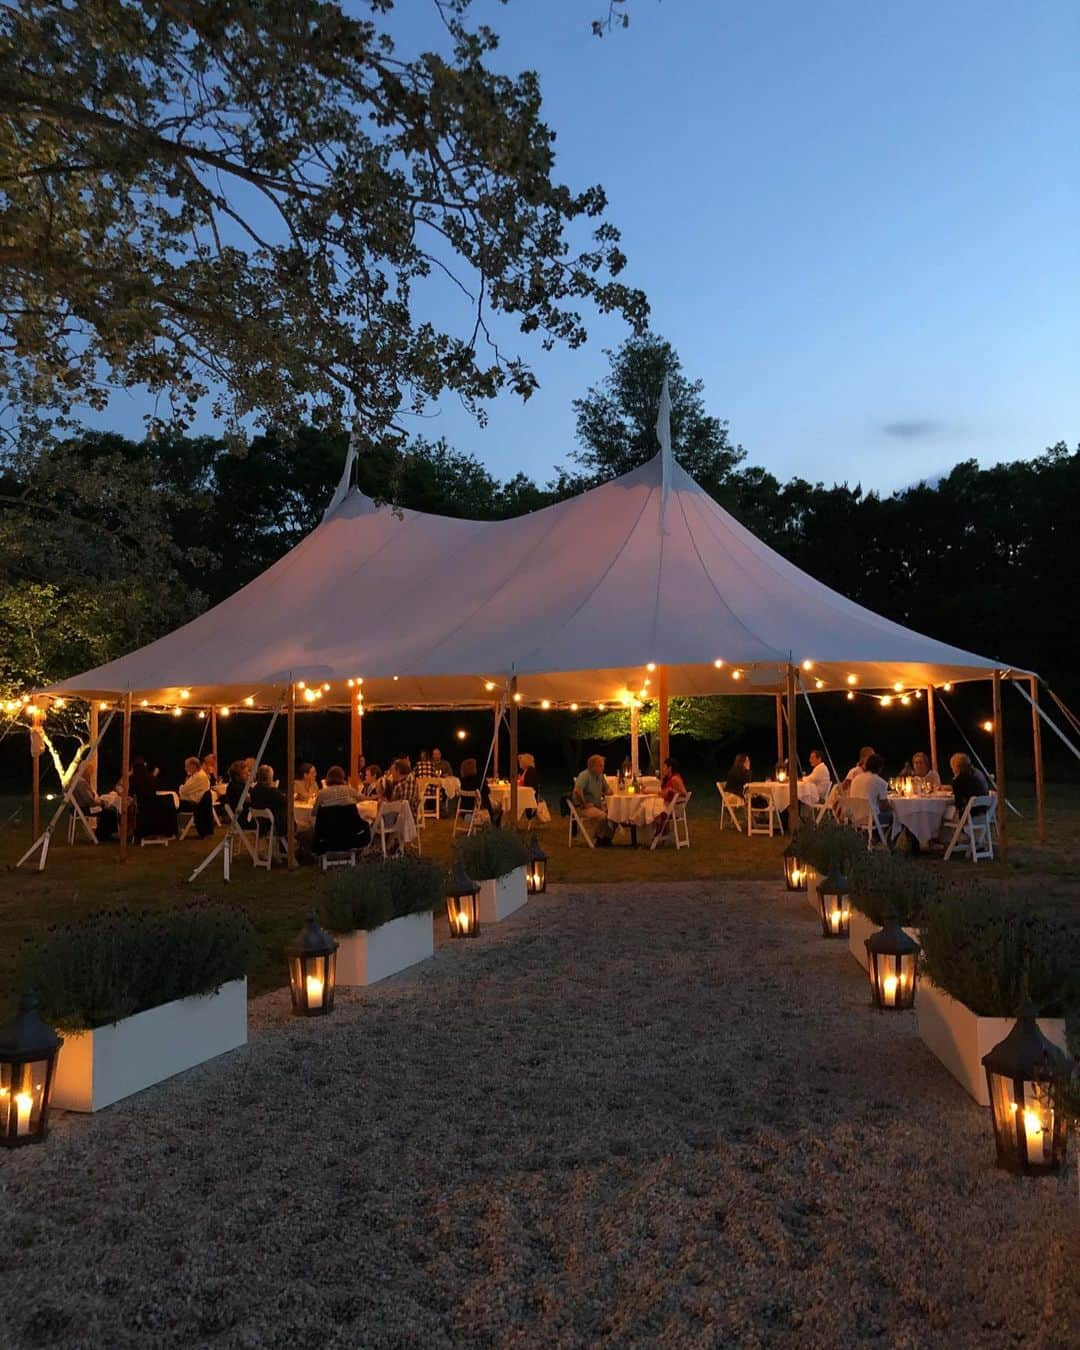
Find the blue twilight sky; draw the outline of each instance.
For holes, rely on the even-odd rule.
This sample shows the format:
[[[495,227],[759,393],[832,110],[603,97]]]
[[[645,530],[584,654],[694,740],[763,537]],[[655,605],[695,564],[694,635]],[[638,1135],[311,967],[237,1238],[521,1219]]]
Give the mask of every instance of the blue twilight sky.
[[[650,295],[653,328],[675,343],[688,374],[704,378],[710,411],[725,418],[750,459],[779,475],[850,481],[885,490],[938,474],[965,457],[988,462],[1036,454],[1049,442],[1080,440],[1080,7],[1072,0],[911,0],[901,5],[842,0],[631,0],[631,27],[598,41],[587,26],[607,0],[477,0],[471,17],[487,19],[503,38],[496,64],[539,71],[547,120],[558,133],[558,175],[573,187],[602,182],[630,261],[625,277]],[[588,345],[578,351],[532,352],[541,388],[527,405],[507,395],[491,406],[484,430],[451,400],[416,428],[474,452],[500,475],[522,469],[543,481],[573,447],[572,399],[605,374],[604,351],[627,335],[621,322],[590,315]],[[395,21],[405,46],[439,41],[429,0],[401,0]],[[441,294],[430,296],[438,318],[464,329],[468,317]],[[131,405],[117,404],[107,420],[129,430]]]

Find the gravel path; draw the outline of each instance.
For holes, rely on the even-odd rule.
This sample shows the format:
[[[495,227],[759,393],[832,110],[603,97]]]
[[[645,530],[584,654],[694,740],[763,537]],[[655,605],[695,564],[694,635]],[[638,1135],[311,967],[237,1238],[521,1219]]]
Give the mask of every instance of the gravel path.
[[[363,995],[345,995],[331,1020],[292,1021],[282,992],[254,1003],[249,1047],[90,1118],[59,1115],[49,1144],[0,1157],[0,1345],[295,1347],[501,1345],[836,1346],[871,1341],[890,1346],[1076,1346],[1080,1328],[1080,1228],[1075,1177],[1032,1183],[995,1170],[988,1121],[915,1039],[913,1017],[872,1014],[863,975],[841,944],[822,941],[806,902],[761,883],[560,888],[475,942],[447,945],[426,965]]]

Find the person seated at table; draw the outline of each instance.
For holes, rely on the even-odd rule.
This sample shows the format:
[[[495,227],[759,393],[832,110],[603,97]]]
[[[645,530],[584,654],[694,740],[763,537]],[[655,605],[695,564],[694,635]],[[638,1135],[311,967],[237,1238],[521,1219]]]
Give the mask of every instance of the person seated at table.
[[[309,803],[313,801],[319,789],[316,767],[308,762],[301,762],[297,768],[293,786],[294,800],[298,802]]]
[[[158,796],[158,769],[150,767],[143,756],[139,755],[133,759],[129,783],[129,790],[136,806],[135,831],[136,839],[155,837],[174,837],[178,834],[176,805],[171,795]]]
[[[988,780],[981,770],[973,765],[968,755],[964,753],[956,753],[950,757],[950,766],[953,776],[952,786],[955,811],[957,817],[962,816],[969,800],[973,797],[989,795],[991,789]]]
[[[817,800],[819,804],[825,801],[832,787],[832,779],[830,771],[821,754],[818,750],[812,749],[809,754],[810,772],[800,782],[800,786],[809,785],[817,795]]]
[[[480,806],[491,815],[492,809],[491,805],[489,787],[486,781],[481,777],[476,759],[471,757],[462,761],[459,775],[460,789],[462,793],[479,793]]]
[[[743,753],[735,754],[733,761],[723,785],[723,792],[743,799],[745,789],[751,780],[751,766],[750,755]]]
[[[367,763],[365,767],[359,793],[361,799],[378,801],[383,798],[383,772],[380,765],[376,763]]]
[[[517,760],[518,770],[517,778],[519,787],[529,787],[535,790],[538,788],[538,777],[534,755],[527,753],[520,753]]]
[[[88,761],[80,768],[77,780],[72,791],[72,799],[87,818],[96,816],[96,836],[99,842],[110,840],[117,834],[119,826],[119,812],[115,806],[105,804],[102,798],[96,794],[90,781],[94,766],[92,761]]]
[[[248,778],[247,768],[248,760],[240,759],[232,762],[228,767],[226,787],[223,799],[224,804],[235,815],[247,784]],[[247,802],[241,818],[241,823],[247,828]]]
[[[435,776],[434,765],[430,750],[422,749],[419,754],[415,765],[412,770],[418,781]]]
[[[452,768],[448,761],[444,759],[440,748],[436,747],[431,750],[431,756],[432,776],[438,777],[449,776],[453,776]]]
[[[205,838],[214,833],[215,826],[210,779],[202,763],[197,757],[191,756],[185,760],[185,778],[179,789],[179,796],[182,808],[186,807],[191,810],[198,837]]]
[[[354,809],[360,795],[348,782],[343,766],[333,765],[327,771],[324,786],[316,796],[313,808],[310,837],[310,847],[315,856],[325,851],[360,848],[370,841],[370,828]],[[353,806],[355,817],[334,810],[344,806]],[[320,811],[329,813],[320,823]],[[343,817],[345,829],[339,816]]]
[[[389,785],[385,794],[387,800],[394,802],[407,801],[415,813],[419,787],[419,780],[406,757],[402,757],[394,760],[388,777]]]
[[[362,782],[367,761],[365,755],[360,751],[357,756],[355,768],[355,782]]]
[[[279,836],[284,836],[287,826],[286,816],[287,800],[285,794],[274,784],[272,767],[264,764],[257,769],[255,782],[249,795],[249,804],[252,810],[269,810],[273,813],[275,829]]]
[[[865,771],[866,765],[869,758],[875,754],[873,747],[869,746],[863,746],[860,751],[858,761],[847,773],[843,781],[849,787],[856,777]]]
[[[931,768],[928,756],[921,751],[913,755],[911,763],[912,769],[912,776],[927,783],[934,788],[941,788],[941,778],[937,771]]]
[[[211,788],[218,782],[217,763],[216,757],[213,753],[203,755],[201,765],[208,778]]]
[[[599,754],[588,757],[586,768],[575,778],[572,793],[572,800],[582,820],[590,825],[596,843],[603,846],[610,846],[614,830],[605,810],[605,798],[610,795],[612,790],[605,776],[605,759]]]
[[[678,762],[671,758],[663,760],[660,790],[665,808],[659,813],[654,822],[654,836],[662,833],[670,814],[670,808],[676,797],[686,794],[687,790]]]
[[[888,799],[888,784],[883,776],[884,760],[880,754],[871,753],[863,765],[860,772],[851,780],[848,797],[851,802],[864,801],[874,803],[881,824],[887,831],[893,823],[893,815]]]
[[[314,801],[313,815],[316,815],[321,807],[356,803],[359,798],[359,793],[348,782],[344,767],[335,764],[327,770],[324,787],[318,791]]]

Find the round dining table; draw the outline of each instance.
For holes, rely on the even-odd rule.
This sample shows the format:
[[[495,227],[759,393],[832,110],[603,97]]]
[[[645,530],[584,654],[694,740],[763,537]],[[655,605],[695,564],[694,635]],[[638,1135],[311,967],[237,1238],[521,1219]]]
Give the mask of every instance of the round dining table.
[[[612,824],[623,826],[629,829],[632,847],[636,847],[638,843],[637,832],[638,828],[651,826],[664,809],[663,797],[660,793],[614,792],[604,798],[605,808],[608,819]]]
[[[788,781],[767,780],[748,784],[747,791],[754,796],[769,796],[777,812],[789,810],[790,800],[790,785]],[[803,804],[816,807],[821,804],[817,790],[813,784],[800,782],[797,787],[798,799]]]
[[[314,801],[303,802],[297,801],[294,805],[294,817],[297,828],[307,828],[311,826],[313,817]],[[356,803],[357,809],[362,819],[370,824],[374,822],[378,813],[378,803],[372,799],[362,799]]]
[[[888,796],[888,807],[893,812],[892,837],[897,837],[905,826],[924,848],[938,835],[948,810],[953,803],[953,794],[949,791],[925,796],[921,795],[910,796],[898,794]]]
[[[506,782],[489,782],[488,787],[490,800],[493,807],[505,811],[509,809],[510,803],[510,784]],[[520,818],[526,810],[535,811],[537,803],[536,792],[535,788],[524,786],[518,786],[518,814]]]

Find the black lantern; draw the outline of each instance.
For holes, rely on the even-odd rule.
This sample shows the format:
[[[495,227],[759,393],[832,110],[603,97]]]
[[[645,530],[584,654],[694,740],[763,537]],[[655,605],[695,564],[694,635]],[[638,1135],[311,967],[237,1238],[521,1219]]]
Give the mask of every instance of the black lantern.
[[[865,941],[872,994],[875,1006],[880,1010],[899,1011],[913,1009],[915,999],[920,945],[900,927],[895,911],[886,915],[884,926]]]
[[[530,832],[528,839],[528,852],[526,864],[526,873],[527,893],[531,895],[536,894],[542,894],[546,892],[546,870],[547,856],[540,846],[535,834]]]
[[[793,839],[785,849],[783,855],[783,863],[786,888],[788,892],[797,891],[805,892],[807,888],[807,866],[805,862],[800,856],[797,846],[797,841]]]
[[[451,938],[475,938],[479,932],[479,916],[478,897],[481,886],[467,875],[459,853],[455,858],[455,870],[448,882],[446,894],[447,914]]]
[[[285,950],[288,957],[293,1014],[299,1016],[322,1016],[330,1013],[333,1008],[336,979],[336,955],[339,944],[321,928],[314,910],[309,915],[306,926]]]
[[[57,1059],[63,1041],[37,1013],[37,997],[29,990],[21,998],[18,1013],[12,1022],[0,1030],[0,1146],[17,1147],[42,1141],[47,1134],[48,1116]]]
[[[826,938],[845,938],[849,935],[850,915],[850,897],[847,881],[839,871],[835,870],[817,884],[817,892],[822,921],[823,933]]]
[[[993,1119],[998,1166],[1015,1173],[1040,1174],[1057,1172],[1065,1158],[1066,1128],[1064,1113],[1055,1107],[1055,1084],[1070,1068],[1068,1057],[1043,1036],[1037,1024],[1035,1005],[1028,999],[1010,1034],[983,1057]]]

